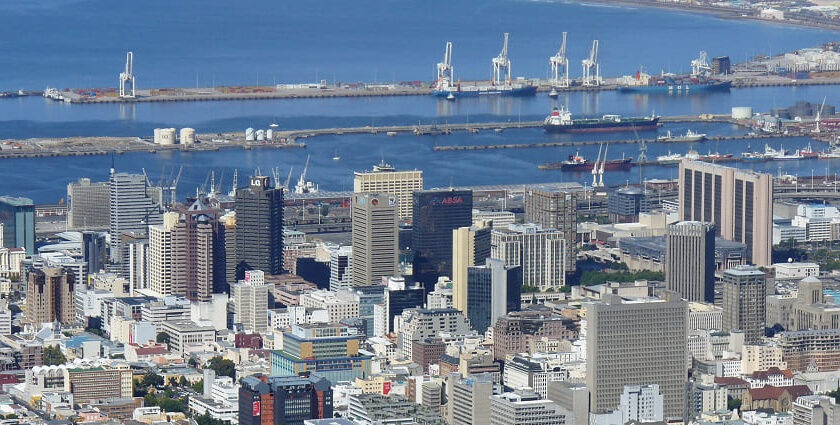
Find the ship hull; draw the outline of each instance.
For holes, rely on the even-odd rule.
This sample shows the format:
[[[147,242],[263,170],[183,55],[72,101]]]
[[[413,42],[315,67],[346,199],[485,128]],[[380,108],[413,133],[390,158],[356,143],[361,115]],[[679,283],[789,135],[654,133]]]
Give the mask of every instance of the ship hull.
[[[485,87],[471,87],[458,90],[434,90],[433,95],[437,97],[448,97],[450,94],[456,98],[467,97],[496,96],[512,96],[519,97],[532,96],[536,95],[537,90],[537,86],[530,86],[507,88],[499,88],[491,86]]]
[[[550,170],[557,170],[578,172],[591,171],[595,164],[594,162],[578,163],[573,164],[562,162],[558,162],[556,163],[548,163],[537,166],[539,169]],[[604,163],[604,170],[629,170],[633,165],[631,157],[619,160],[609,160]]]
[[[681,85],[677,84],[671,85],[661,84],[663,85],[633,86],[622,86],[618,88],[618,92],[631,93],[660,94],[684,94],[729,91],[731,87],[731,82],[727,81],[705,84],[691,84]]]
[[[544,125],[545,131],[549,133],[587,133],[604,132],[645,131],[656,130],[658,125],[659,117],[624,121],[617,122],[590,120],[575,120],[572,124],[566,125],[556,125],[548,124]]]

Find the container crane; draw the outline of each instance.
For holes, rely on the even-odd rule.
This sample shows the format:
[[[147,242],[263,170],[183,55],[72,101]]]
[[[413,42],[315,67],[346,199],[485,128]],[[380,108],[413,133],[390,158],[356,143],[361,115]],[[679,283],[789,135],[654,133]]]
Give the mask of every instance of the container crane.
[[[606,163],[609,144],[607,144],[604,151],[604,157],[600,164],[600,168],[598,174],[599,174],[599,178],[598,187],[604,187],[604,181],[603,181],[605,169],[605,163]]]
[[[598,187],[597,177],[598,171],[598,165],[600,161],[603,144],[599,144],[599,150],[598,155],[591,171],[593,179],[592,183],[592,187]]]
[[[135,77],[133,73],[133,52],[129,51],[126,56],[125,71],[119,74],[119,97],[124,98],[135,98]],[[130,85],[130,91],[129,88],[129,83]]]
[[[283,187],[285,191],[287,194],[290,190],[290,183],[292,176],[294,167],[291,167],[288,174],[287,178],[284,183]]]
[[[452,42],[446,42],[445,54],[442,62],[437,63],[436,67],[437,71],[437,79],[436,85],[439,90],[449,88],[452,84],[454,76],[454,71],[452,65]]]
[[[600,71],[600,65],[598,62],[599,40],[593,40],[593,41],[589,57],[583,60],[582,61],[582,68],[583,72],[582,79],[582,85],[588,87],[599,86],[601,82]]]
[[[708,56],[706,51],[700,51],[698,58],[691,61],[692,75],[695,76],[706,75],[710,73],[712,69],[708,62]]]
[[[295,194],[313,193],[318,191],[318,188],[313,185],[313,183],[306,180],[306,176],[308,171],[308,167],[310,162],[310,156],[307,156],[307,160],[305,164],[305,167],[295,187]]]
[[[823,111],[826,99],[826,97],[824,97],[823,101],[815,117],[815,124],[816,124],[814,129],[812,132],[816,133],[820,133],[821,131],[820,124],[821,120],[821,116]]]
[[[563,88],[567,88],[570,86],[569,73],[569,62],[566,56],[567,32],[562,32],[562,43],[559,51],[553,56],[549,58],[551,69],[552,80],[551,83],[553,87]],[[562,76],[561,73],[561,68],[562,70]]]
[[[176,203],[177,197],[176,195],[177,187],[181,177],[183,169],[183,165],[179,167],[179,171],[174,179],[173,179],[168,187],[166,187],[170,195],[170,205],[174,205]]]
[[[235,197],[237,191],[238,179],[238,169],[234,169],[234,171],[232,183],[232,188],[230,192],[229,191],[229,196],[234,197]]]
[[[494,86],[503,84],[510,85],[511,81],[511,63],[508,57],[508,49],[509,33],[504,33],[504,38],[503,47],[498,56],[492,59],[493,73],[492,83]]]

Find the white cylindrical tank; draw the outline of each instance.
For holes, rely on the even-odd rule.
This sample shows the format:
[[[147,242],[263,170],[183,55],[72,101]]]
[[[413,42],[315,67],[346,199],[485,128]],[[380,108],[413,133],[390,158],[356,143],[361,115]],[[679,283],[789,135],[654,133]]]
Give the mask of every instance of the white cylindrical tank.
[[[266,140],[270,140],[269,141],[273,140],[273,129],[269,129],[267,130],[266,131]]]
[[[176,128],[166,128],[164,129],[160,129],[159,136],[159,145],[172,145],[176,144]]]
[[[734,119],[749,119],[753,116],[753,111],[752,107],[746,106],[741,106],[737,107],[731,107],[731,117]]]
[[[256,140],[260,141],[264,141],[265,139],[265,130],[261,129],[260,129],[256,131]]]
[[[154,131],[153,142],[156,144],[160,144],[160,137],[161,129],[159,128],[155,128]]]
[[[194,144],[196,140],[195,135],[195,129],[191,128],[182,128],[180,131],[180,143],[186,145],[190,145]]]
[[[245,137],[246,141],[253,141],[255,137],[255,130],[252,128],[247,128],[245,131]]]

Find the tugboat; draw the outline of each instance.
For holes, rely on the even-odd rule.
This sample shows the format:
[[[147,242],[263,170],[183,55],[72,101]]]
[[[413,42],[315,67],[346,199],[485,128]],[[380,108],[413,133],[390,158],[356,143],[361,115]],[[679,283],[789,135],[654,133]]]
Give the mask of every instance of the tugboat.
[[[547,133],[572,133],[595,132],[612,132],[656,130],[660,118],[655,116],[647,117],[638,117],[624,118],[619,115],[605,115],[599,119],[573,119],[569,110],[564,107],[559,108],[555,107],[552,111],[551,115],[544,120],[544,128]]]
[[[815,158],[820,156],[820,152],[818,151],[813,151],[813,150],[810,143],[806,147],[802,149],[798,152],[801,157],[804,158]]]

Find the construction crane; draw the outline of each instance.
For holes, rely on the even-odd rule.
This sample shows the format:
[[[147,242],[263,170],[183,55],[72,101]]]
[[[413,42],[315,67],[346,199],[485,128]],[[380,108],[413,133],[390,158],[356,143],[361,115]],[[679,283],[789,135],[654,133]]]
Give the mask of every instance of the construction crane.
[[[124,98],[135,98],[135,77],[133,71],[133,51],[128,51],[126,57],[125,70],[119,74],[119,97]],[[130,83],[130,91],[128,88]]]
[[[822,113],[825,105],[826,97],[824,97],[823,101],[815,117],[815,127],[813,130],[814,133],[820,133],[821,131],[820,125]]]
[[[181,165],[178,172],[176,177],[171,181],[170,185],[166,188],[169,192],[170,196],[170,205],[174,205],[176,203],[177,197],[176,195],[177,187],[181,177],[183,169],[183,165]]]
[[[599,144],[599,150],[597,158],[594,164],[591,172],[592,174],[593,179],[592,183],[592,187],[598,187],[597,177],[598,171],[598,165],[601,158],[601,154],[603,146],[603,144]]]
[[[601,82],[600,71],[600,65],[598,62],[599,40],[593,40],[593,41],[589,57],[583,60],[582,61],[582,67],[583,71],[582,78],[582,85],[588,87],[599,86]]]
[[[454,75],[452,64],[452,42],[446,42],[445,54],[442,62],[437,63],[436,67],[437,71],[437,86],[438,90],[447,88],[451,86],[453,81]]]
[[[504,33],[504,38],[503,47],[498,56],[492,59],[493,71],[492,85],[500,85],[504,84],[509,85],[511,82],[511,63],[508,57],[508,49],[509,33]]]
[[[692,75],[695,76],[705,75],[711,73],[712,69],[708,62],[708,56],[706,51],[700,51],[698,58],[691,61]]]
[[[563,88],[567,88],[570,86],[569,73],[569,63],[566,55],[567,33],[563,31],[562,36],[562,43],[559,51],[553,56],[549,58],[551,69],[552,80],[551,83],[553,87]],[[563,68],[562,75],[561,74],[561,68]]]
[[[279,177],[279,167],[273,167],[272,170],[272,175],[275,185],[275,189],[280,189],[281,185]]]

